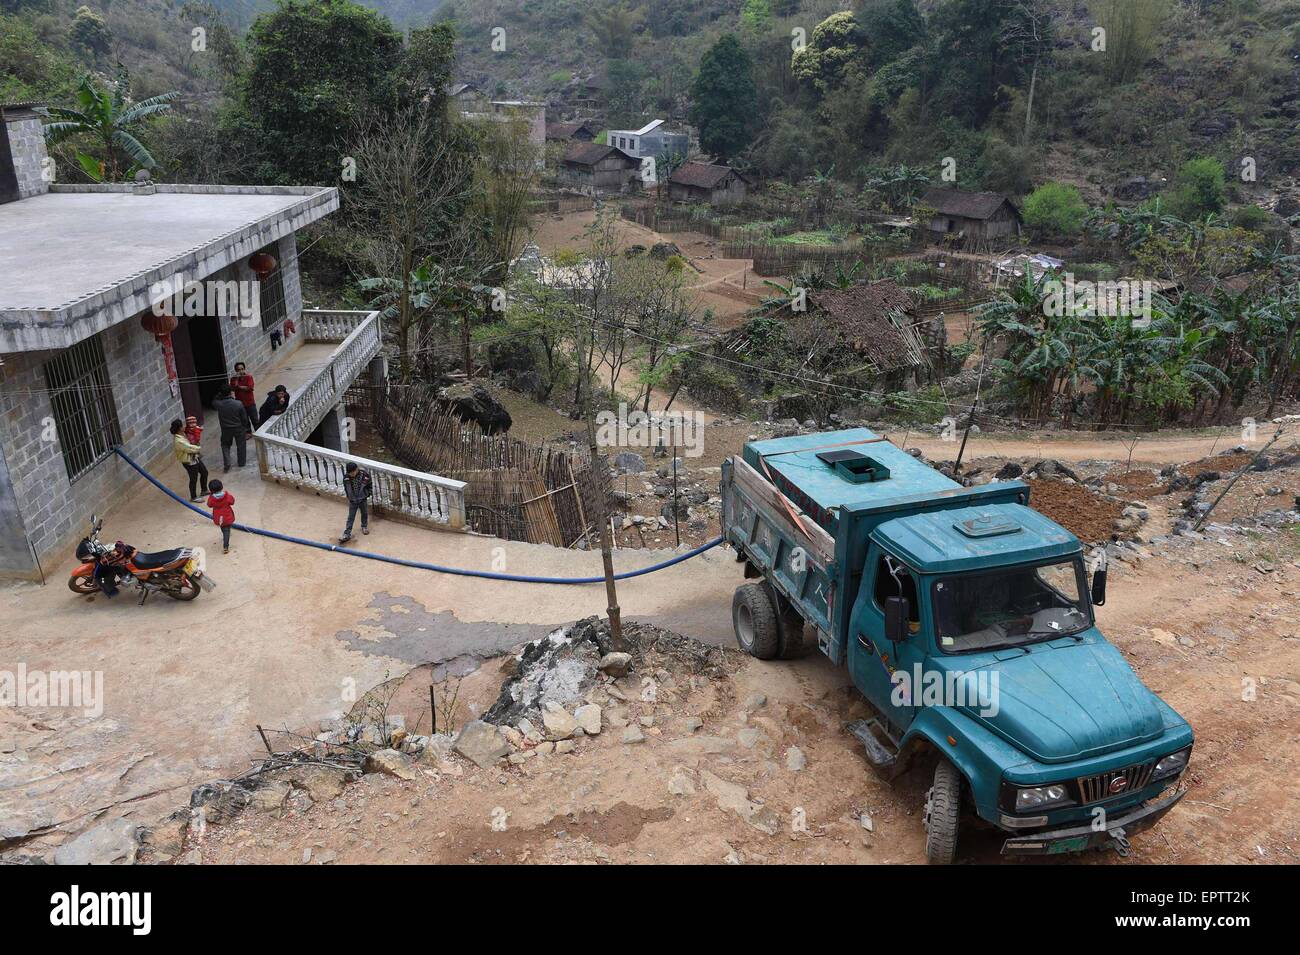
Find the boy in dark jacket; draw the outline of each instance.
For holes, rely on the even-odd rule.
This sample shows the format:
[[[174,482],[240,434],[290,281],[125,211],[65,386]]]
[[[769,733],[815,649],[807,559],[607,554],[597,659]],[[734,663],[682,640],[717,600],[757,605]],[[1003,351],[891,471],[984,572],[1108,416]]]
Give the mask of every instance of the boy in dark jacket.
[[[267,393],[267,398],[258,411],[260,422],[264,424],[272,417],[282,414],[289,404],[290,396],[286,387],[278,384],[273,390]]]
[[[346,465],[343,486],[349,507],[347,521],[343,535],[339,539],[339,543],[344,544],[351,540],[355,517],[360,511],[362,534],[368,536],[368,500],[373,492],[372,480],[369,474],[353,462]]]

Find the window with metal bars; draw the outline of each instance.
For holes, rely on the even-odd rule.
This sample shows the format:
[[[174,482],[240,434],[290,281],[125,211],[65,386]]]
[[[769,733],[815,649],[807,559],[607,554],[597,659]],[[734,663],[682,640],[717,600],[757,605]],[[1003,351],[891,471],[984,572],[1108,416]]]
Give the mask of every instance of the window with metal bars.
[[[121,435],[102,343],[97,336],[82,341],[45,363],[44,367],[57,432],[70,481],[75,481],[111,452],[112,448],[121,443]]]
[[[262,330],[270,331],[286,317],[287,312],[286,308],[282,266],[279,261],[277,244],[274,243],[260,250],[275,257],[277,263],[274,269],[259,281],[259,299]]]

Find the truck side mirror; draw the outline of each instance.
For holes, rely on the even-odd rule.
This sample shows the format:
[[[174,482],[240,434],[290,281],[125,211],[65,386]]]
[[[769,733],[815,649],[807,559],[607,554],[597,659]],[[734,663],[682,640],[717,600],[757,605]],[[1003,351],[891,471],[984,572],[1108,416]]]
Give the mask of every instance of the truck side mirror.
[[[1096,606],[1103,606],[1106,601],[1106,590],[1107,570],[1103,567],[1094,572],[1091,583],[1091,601]]]
[[[902,597],[890,597],[885,599],[885,637],[895,644],[906,640],[908,636],[909,601]]]

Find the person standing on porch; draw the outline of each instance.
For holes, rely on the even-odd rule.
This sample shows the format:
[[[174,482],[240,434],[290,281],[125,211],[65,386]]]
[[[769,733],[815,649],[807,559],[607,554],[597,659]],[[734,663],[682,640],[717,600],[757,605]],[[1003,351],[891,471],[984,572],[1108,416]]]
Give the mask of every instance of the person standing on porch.
[[[200,493],[205,496],[209,493],[208,472],[202,460],[201,447],[196,443],[192,443],[186,435],[183,422],[179,419],[171,421],[170,429],[173,439],[174,454],[187,473],[189,481],[189,501],[196,502],[202,500]]]
[[[348,504],[348,514],[345,529],[339,540],[340,545],[352,540],[354,522],[358,511],[361,516],[361,528],[363,535],[369,535],[368,522],[369,515],[368,501],[373,492],[372,479],[367,472],[359,468],[355,461],[346,465],[343,486]]]
[[[259,426],[259,420],[254,379],[252,375],[248,373],[245,362],[237,362],[234,367],[235,375],[231,378],[230,383],[235,398],[243,404],[248,414],[253,431]]]
[[[231,468],[231,445],[236,445],[238,467],[243,468],[247,462],[246,440],[252,429],[251,421],[243,404],[236,399],[229,387],[223,387],[213,403],[213,409],[217,412],[221,431],[221,443],[224,471],[229,472]]]

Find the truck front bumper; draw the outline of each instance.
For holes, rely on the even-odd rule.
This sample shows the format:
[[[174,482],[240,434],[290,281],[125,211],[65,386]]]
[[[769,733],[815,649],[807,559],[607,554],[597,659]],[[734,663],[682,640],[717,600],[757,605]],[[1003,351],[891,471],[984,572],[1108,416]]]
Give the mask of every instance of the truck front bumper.
[[[1151,827],[1186,795],[1187,789],[1177,789],[1171,795],[1151,802],[1122,816],[1107,819],[1105,829],[1094,830],[1090,824],[1023,835],[1006,840],[1002,849],[1002,855],[1035,855],[1060,854],[1114,845],[1122,854],[1127,854],[1128,838]]]

